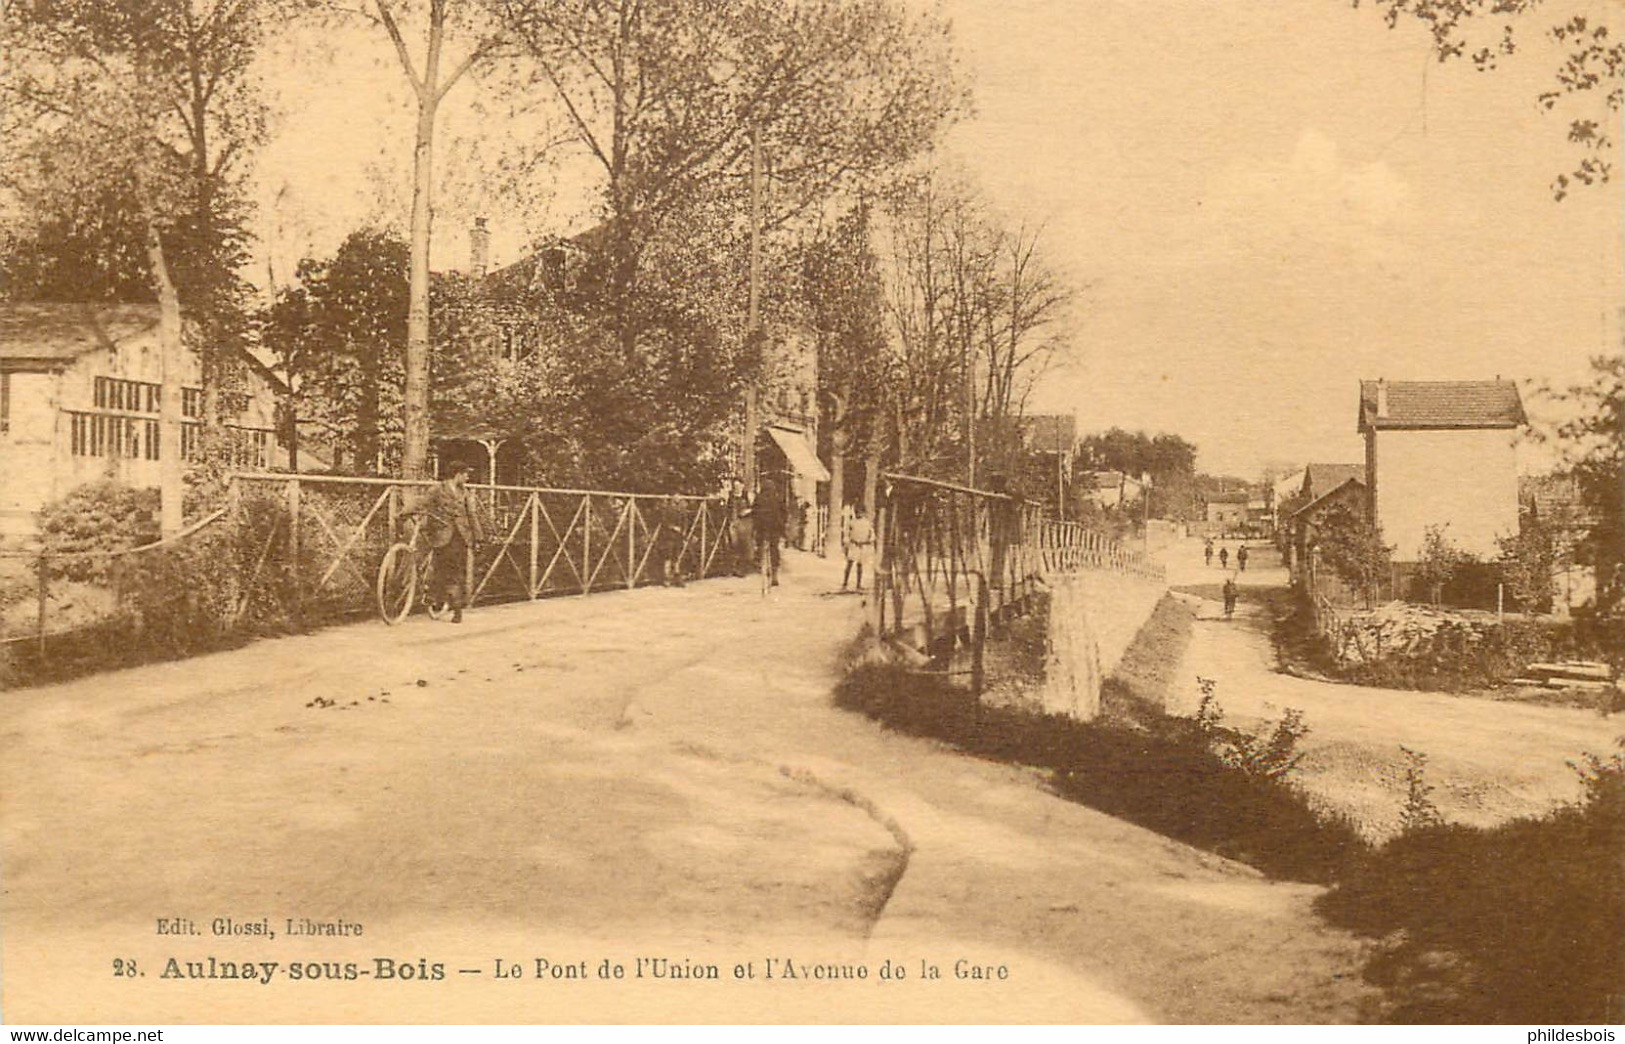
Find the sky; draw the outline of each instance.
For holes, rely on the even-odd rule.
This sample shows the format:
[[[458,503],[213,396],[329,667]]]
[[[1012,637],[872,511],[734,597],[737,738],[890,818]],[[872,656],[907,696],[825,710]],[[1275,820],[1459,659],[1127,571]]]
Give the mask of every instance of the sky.
[[[1553,201],[1550,182],[1574,161],[1564,111],[1543,113],[1535,97],[1550,85],[1559,55],[1542,33],[1570,5],[1615,4],[1612,22],[1625,31],[1617,0],[1553,0],[1541,14],[1518,23],[1522,51],[1488,74],[1462,61],[1438,64],[1420,25],[1386,29],[1379,11],[1340,0],[1087,0],[945,0],[976,99],[976,113],[951,131],[945,150],[1011,219],[1042,223],[1046,253],[1082,294],[1069,324],[1069,361],[1042,381],[1033,407],[1077,414],[1081,432],[1119,426],[1177,433],[1197,444],[1202,470],[1252,476],[1271,466],[1364,459],[1355,424],[1358,379],[1516,378],[1565,385],[1583,377],[1589,356],[1620,350],[1620,306],[1625,303],[1620,182]],[[411,112],[393,54],[381,36],[334,48],[317,76],[282,82],[280,102],[291,115],[260,162],[273,277],[285,279],[300,252],[330,250],[361,218],[404,217]],[[502,101],[468,90],[445,107],[439,161],[453,182],[437,205],[437,267],[461,264],[473,214],[493,214],[495,261],[512,260],[536,234],[580,229],[590,217],[591,192],[569,167],[517,209],[499,204],[468,151]],[[516,123],[495,147],[522,153],[548,138],[547,126]]]
[[[1549,185],[1575,159],[1564,117],[1542,112],[1534,99],[1551,81],[1558,57],[1541,35],[1552,15],[1520,25],[1524,51],[1484,74],[1465,62],[1437,63],[1419,24],[1387,30],[1379,12],[1337,0],[1273,0],[1266,4],[1122,0],[954,2],[949,6],[977,86],[978,117],[955,130],[952,142],[1004,208],[1044,221],[1050,254],[1085,292],[1075,323],[1073,365],[1044,382],[1037,405],[1077,413],[1081,431],[1114,425],[1176,432],[1197,444],[1202,469],[1249,475],[1273,463],[1363,460],[1355,425],[1358,380],[1516,377],[1569,383],[1583,376],[1589,356],[1619,349],[1621,198],[1618,183],[1553,200]]]

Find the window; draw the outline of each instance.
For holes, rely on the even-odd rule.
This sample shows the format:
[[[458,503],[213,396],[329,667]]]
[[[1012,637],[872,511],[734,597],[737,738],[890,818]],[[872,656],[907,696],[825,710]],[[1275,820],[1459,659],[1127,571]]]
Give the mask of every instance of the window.
[[[71,419],[70,444],[72,454],[76,456],[119,457],[155,459],[156,448],[155,433],[156,425],[136,418],[74,411],[69,414]]]
[[[95,408],[127,412],[158,413],[161,388],[156,383],[97,376],[94,381],[93,400]]]
[[[535,352],[537,343],[537,333],[533,325],[521,322],[504,322],[500,328],[500,341],[499,350],[502,358],[509,361],[520,361],[529,357]]]

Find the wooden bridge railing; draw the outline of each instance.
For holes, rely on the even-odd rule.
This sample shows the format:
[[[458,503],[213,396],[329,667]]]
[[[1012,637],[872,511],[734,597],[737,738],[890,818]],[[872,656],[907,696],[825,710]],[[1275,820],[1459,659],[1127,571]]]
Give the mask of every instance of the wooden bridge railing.
[[[899,638],[944,672],[956,649],[970,651],[973,689],[981,691],[983,651],[989,628],[1024,609],[1046,577],[1084,570],[1109,570],[1160,583],[1164,577],[1161,565],[1077,524],[1045,518],[1038,504],[1007,494],[906,475],[888,474],[877,523],[881,544],[873,612],[874,629],[882,638]]]

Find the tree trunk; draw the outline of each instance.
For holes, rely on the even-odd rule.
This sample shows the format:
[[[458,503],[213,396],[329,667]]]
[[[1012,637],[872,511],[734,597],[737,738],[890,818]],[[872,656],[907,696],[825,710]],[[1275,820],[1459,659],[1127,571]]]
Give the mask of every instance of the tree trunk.
[[[157,227],[149,221],[147,229],[147,248],[160,305],[159,337],[161,386],[159,428],[160,532],[163,537],[175,536],[182,528],[184,520],[183,499],[182,425],[183,351],[179,301]]]
[[[429,96],[420,99],[414,162],[414,183],[410,233],[410,269],[408,326],[405,359],[404,420],[404,440],[401,470],[404,478],[427,478],[430,437],[429,408],[430,373],[429,254],[431,226],[432,153],[436,107],[431,88]],[[438,35],[441,28],[437,23],[431,30]]]
[[[881,458],[879,448],[872,443],[865,457],[864,502],[866,514],[872,521],[877,518],[876,512],[878,504],[878,485],[881,468]]]
[[[832,411],[831,428],[831,439],[830,480],[828,502],[828,532],[833,533],[839,538],[844,538],[844,515],[845,493],[844,485],[846,444],[849,440],[849,434],[845,429],[846,401],[844,397],[837,397]],[[831,556],[832,541],[826,537],[823,553],[826,558]]]

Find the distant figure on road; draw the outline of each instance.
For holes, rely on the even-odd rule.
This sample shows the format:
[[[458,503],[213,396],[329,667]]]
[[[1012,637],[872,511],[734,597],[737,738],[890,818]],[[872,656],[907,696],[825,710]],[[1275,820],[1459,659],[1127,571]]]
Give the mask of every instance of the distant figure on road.
[[[1221,547],[1219,551],[1219,559],[1221,569],[1227,569],[1229,560],[1229,551],[1227,547]]]
[[[1207,567],[1211,567],[1214,554],[1214,545],[1212,539],[1208,538],[1205,542],[1204,551],[1204,562]]]
[[[1240,571],[1244,572],[1246,569],[1249,553],[1247,546],[1244,544],[1238,548],[1237,555],[1237,562]]]
[[[867,563],[873,576],[873,559],[876,540],[873,523],[866,516],[864,507],[860,504],[856,507],[843,535],[843,546],[846,562],[843,576],[842,591],[846,590],[855,564],[856,566],[856,591],[864,592],[864,568]]]
[[[1227,577],[1223,587],[1223,599],[1224,611],[1226,619],[1232,618],[1238,597],[1238,592],[1234,577]]]
[[[767,562],[766,567],[769,585],[777,587],[780,564],[780,544],[785,532],[786,513],[782,502],[783,492],[771,482],[761,485],[751,512],[751,518],[758,563],[762,562],[765,554]]]

